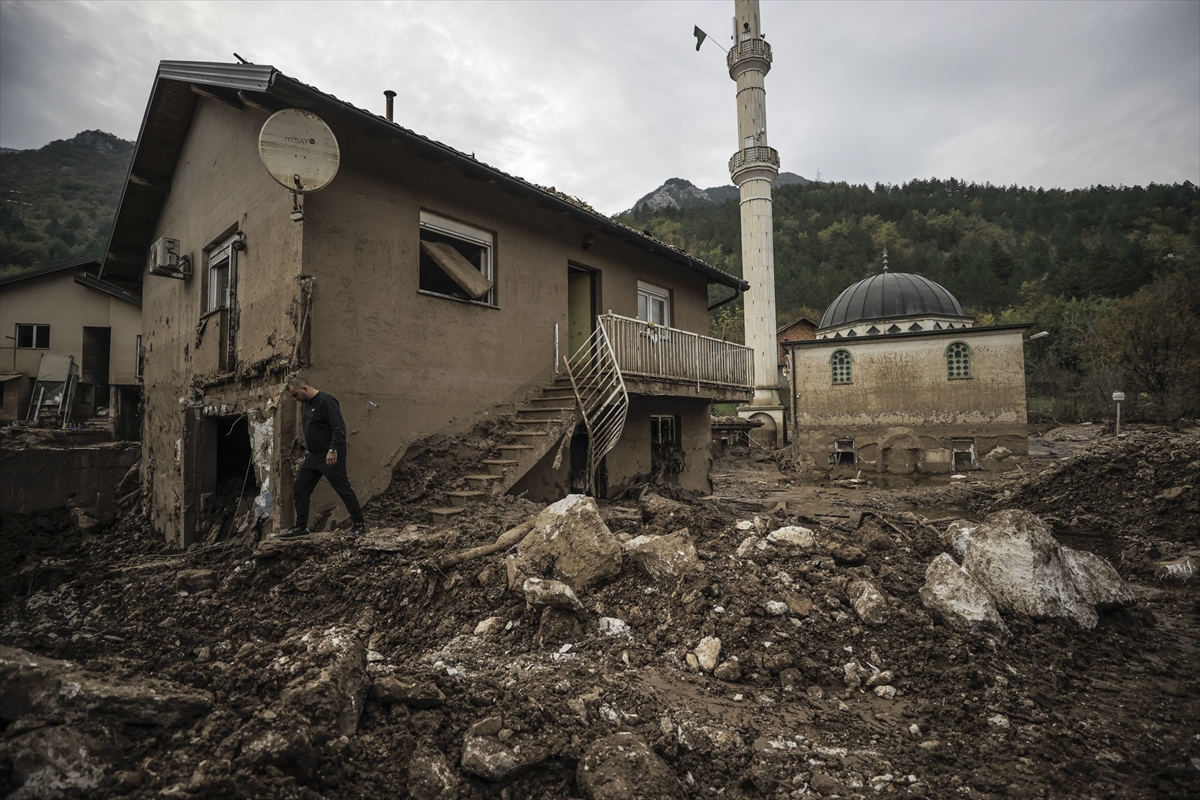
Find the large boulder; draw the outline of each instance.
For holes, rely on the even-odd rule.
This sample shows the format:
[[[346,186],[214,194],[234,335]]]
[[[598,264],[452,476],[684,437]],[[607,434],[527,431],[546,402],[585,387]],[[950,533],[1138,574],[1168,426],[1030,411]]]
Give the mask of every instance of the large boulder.
[[[645,742],[631,733],[625,732],[605,737],[593,742],[579,762],[576,775],[578,785],[588,800],[633,800],[637,798],[653,798],[660,800],[683,797],[684,793],[675,774]]]
[[[920,596],[925,607],[941,619],[950,629],[973,635],[987,635],[1006,642],[1011,635],[988,592],[952,559],[949,554],[942,553],[931,562],[926,571],[926,584],[920,588]]]
[[[665,536],[643,535],[628,541],[624,546],[627,557],[644,570],[651,578],[658,580],[679,578],[688,572],[700,568],[696,550],[687,529],[684,528]]]
[[[444,754],[439,750],[427,744],[421,744],[409,762],[408,769],[408,793],[411,800],[456,800],[459,796],[460,779],[450,766]]]
[[[1090,552],[1062,547],[1065,561],[1075,584],[1087,602],[1102,610],[1109,610],[1133,605],[1136,601],[1134,593],[1107,560]]]
[[[1035,618],[1069,618],[1084,628],[1093,628],[1098,621],[1095,608],[1079,589],[1062,548],[1043,521],[1032,513],[1021,510],[1006,510],[992,514],[968,536],[963,567],[992,597],[1000,613],[1016,613]]]
[[[538,573],[543,565],[549,568],[547,574],[579,590],[599,585],[616,577],[621,571],[622,556],[620,544],[602,520],[594,499],[583,495],[569,495],[565,498],[547,507],[535,518],[533,530],[518,544],[518,558],[527,565],[532,565]]]
[[[297,654],[284,665],[294,676],[280,695],[280,712],[297,714],[311,720],[314,739],[319,744],[331,738],[353,735],[356,731],[369,685],[366,669],[366,648],[356,628],[345,626],[335,626],[325,629],[313,629],[286,643],[285,648]]]

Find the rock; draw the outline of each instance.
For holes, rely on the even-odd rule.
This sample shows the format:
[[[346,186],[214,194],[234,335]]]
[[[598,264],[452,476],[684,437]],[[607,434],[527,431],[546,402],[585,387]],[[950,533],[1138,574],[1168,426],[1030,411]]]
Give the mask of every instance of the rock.
[[[1155,576],[1158,580],[1185,583],[1192,581],[1200,572],[1200,561],[1192,556],[1189,555],[1166,561],[1155,562]]]
[[[294,640],[303,649],[292,669],[297,676],[285,687],[280,696],[280,709],[308,718],[312,723],[315,743],[320,744],[327,738],[353,735],[356,731],[368,688],[368,677],[366,671],[366,649],[355,627],[334,626],[326,629],[313,629]]]
[[[788,605],[784,602],[778,601],[768,601],[764,607],[765,611],[768,616],[782,616],[788,613],[789,609]]]
[[[865,562],[865,554],[858,548],[845,542],[833,541],[825,544],[825,548],[838,566],[858,566]]]
[[[0,745],[0,762],[4,762],[6,797],[12,800],[32,800],[36,798],[62,797],[66,793],[88,795],[99,784],[107,769],[122,756],[118,747],[104,740],[113,736],[102,728],[96,731],[100,737],[68,725],[45,726],[17,734],[10,725]]]
[[[318,761],[308,729],[300,725],[280,725],[259,731],[257,735],[249,736],[244,742],[235,763],[240,768],[247,768],[257,772],[273,767],[304,782],[312,778]]]
[[[766,538],[769,543],[788,547],[807,552],[811,552],[817,547],[818,543],[814,532],[807,528],[799,526],[787,526],[771,532]]]
[[[530,567],[524,560],[515,555],[508,555],[505,559],[506,576],[507,586],[510,591],[515,591],[523,586],[525,580],[529,577]]]
[[[722,681],[734,683],[740,680],[742,676],[742,670],[737,658],[735,657],[727,660],[718,665],[713,671],[713,675]]]
[[[516,754],[492,735],[482,736],[468,734],[464,739],[461,761],[462,770],[471,775],[493,781],[503,781],[517,774],[526,766]]]
[[[940,535],[939,540],[943,547],[947,549],[959,562],[966,557],[967,542],[972,532],[978,528],[979,524],[960,520],[955,520],[949,524],[945,532]]]
[[[620,636],[631,637],[632,633],[629,625],[620,619],[608,617],[599,617],[598,626],[601,633],[608,636]]]
[[[642,535],[637,537],[624,544],[625,555],[649,574],[651,578],[658,580],[678,578],[700,567],[695,548],[688,534],[688,530],[684,528],[665,536]]]
[[[1001,729],[1008,729],[1012,726],[1009,720],[1005,715],[997,714],[988,718],[987,721],[990,726]]]
[[[382,676],[373,682],[370,689],[370,698],[384,704],[403,704],[415,709],[427,709],[442,705],[445,701],[445,696],[432,680],[421,678],[414,680],[406,680],[392,676]]]
[[[874,693],[881,698],[890,700],[895,698],[897,691],[892,685],[879,685],[874,688]]]
[[[813,604],[811,598],[801,596],[795,592],[785,591],[783,594],[784,601],[791,613],[801,617],[806,617],[812,612]]]
[[[586,496],[573,494],[549,506],[536,516],[533,529],[518,545],[518,557],[528,564],[550,561],[552,576],[580,590],[599,585],[616,577],[621,571],[621,547],[601,518],[594,499]]]
[[[886,599],[870,582],[863,580],[855,580],[846,588],[852,606],[860,618],[866,623],[872,625],[881,625],[887,622],[889,615],[889,611]]]
[[[480,621],[475,627],[473,631],[474,635],[479,636],[485,636],[500,632],[504,626],[504,621],[501,617],[493,616]]]
[[[503,728],[503,720],[501,716],[492,716],[479,721],[473,724],[467,731],[467,736],[496,736]]]
[[[704,637],[696,647],[695,652],[700,667],[706,672],[712,672],[717,665],[721,649],[721,639],[714,637]]]
[[[534,608],[543,607],[549,607],[572,612],[583,611],[582,605],[569,585],[560,581],[535,578],[527,578],[523,585],[523,589],[526,601],[529,606]]]
[[[672,515],[678,513],[687,512],[688,506],[683,503],[664,497],[653,492],[648,492],[640,499],[640,504],[645,512],[653,517],[662,514]]]
[[[699,660],[694,652],[690,652],[685,655],[685,660],[690,670],[694,672],[700,672]]]
[[[764,550],[767,545],[754,535],[750,535],[743,540],[735,551],[737,557],[741,558],[745,558],[749,556],[756,550]]]
[[[821,687],[813,685],[807,688],[806,693],[810,700],[819,701],[824,698],[824,692]]]
[[[763,667],[770,675],[776,675],[793,666],[795,662],[793,655],[789,652],[785,651],[778,651],[780,652],[768,653],[763,658]]]
[[[780,685],[783,691],[791,693],[798,690],[803,679],[802,673],[797,669],[793,667],[783,670],[779,673]]]
[[[989,593],[963,569],[945,552],[935,558],[926,569],[926,583],[919,591],[922,602],[927,609],[940,618],[947,627],[965,634],[991,636],[1002,642],[1007,641],[1011,635]]]
[[[1074,583],[1086,602],[1101,610],[1109,610],[1135,605],[1136,598],[1133,592],[1107,560],[1095,554],[1066,547],[1062,547],[1066,565],[1071,574]]]
[[[1034,514],[1021,510],[1006,510],[992,514],[969,535],[963,567],[991,596],[1001,613],[1015,613],[1037,618],[1068,618],[1085,628],[1093,628],[1098,620],[1096,611],[1079,590],[1059,544],[1043,521]]]
[[[858,688],[862,682],[859,672],[859,665],[855,662],[849,662],[843,665],[844,678],[843,679],[845,685],[851,688]]]
[[[895,543],[877,524],[871,521],[866,521],[856,530],[856,540],[861,548],[868,551],[879,552],[889,551],[895,548]]]
[[[985,460],[1002,461],[1013,455],[1012,454],[1011,450],[1003,446],[997,446],[983,456]]]
[[[885,670],[874,673],[866,680],[866,687],[873,687],[879,685],[889,685],[894,679],[894,672],[891,670]]]
[[[140,726],[175,727],[186,725],[211,709],[213,702],[211,694],[158,678],[142,678],[119,679],[107,674],[94,674],[71,662],[44,658],[16,648],[0,646],[0,719],[13,720],[27,716],[36,716],[53,723],[67,723],[108,718],[112,721]]]
[[[584,638],[582,629],[578,620],[574,613],[547,606],[543,610],[538,629],[534,638],[534,644],[539,647],[556,647],[563,644],[578,642]]]
[[[814,772],[809,782],[810,788],[819,795],[826,796],[836,795],[841,796],[847,796],[848,790],[843,783],[824,773],[818,772]]]
[[[735,526],[736,530],[744,532],[751,530],[755,528],[754,522],[747,520],[739,520]]]
[[[624,732],[596,740],[585,752],[577,767],[576,780],[586,800],[634,800],[640,798],[667,800],[684,797],[683,789],[674,773],[644,741],[630,733]]]
[[[451,768],[444,754],[436,748],[421,744],[408,764],[408,796],[414,800],[456,800],[459,796],[460,779]]]
[[[216,590],[218,583],[217,575],[213,570],[193,569],[179,571],[176,575],[174,586],[176,591],[186,591],[190,593],[194,593],[205,590]]]

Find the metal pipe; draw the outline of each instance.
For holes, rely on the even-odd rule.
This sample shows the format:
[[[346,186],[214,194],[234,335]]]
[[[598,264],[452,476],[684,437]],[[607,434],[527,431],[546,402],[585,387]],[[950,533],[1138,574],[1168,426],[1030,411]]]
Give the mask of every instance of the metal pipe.
[[[393,123],[394,99],[396,95],[396,92],[391,90],[385,90],[384,93],[386,100],[386,120]]]

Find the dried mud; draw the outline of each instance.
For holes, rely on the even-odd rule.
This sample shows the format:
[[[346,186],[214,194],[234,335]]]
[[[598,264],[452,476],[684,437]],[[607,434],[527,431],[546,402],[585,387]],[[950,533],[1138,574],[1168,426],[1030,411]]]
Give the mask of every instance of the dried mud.
[[[883,487],[781,471],[772,459],[724,458],[715,465],[715,497],[699,499],[659,489],[600,506],[611,531],[621,537],[688,531],[703,569],[657,582],[628,561],[617,580],[578,594],[585,610],[572,616],[529,609],[521,592],[508,589],[503,552],[440,571],[441,555],[488,543],[541,508],[507,495],[467,511],[446,528],[409,528],[408,535],[349,541],[328,533],[285,544],[237,540],[184,552],[167,551],[135,516],[107,528],[69,512],[5,518],[0,644],[61,660],[114,683],[165,680],[211,695],[211,708],[193,720],[149,723],[97,709],[87,723],[108,741],[98,785],[64,796],[372,798],[872,797],[1185,798],[1200,795],[1200,683],[1197,679],[1198,597],[1194,584],[1159,581],[1155,563],[1200,552],[1200,437],[1195,429],[1143,428],[1118,437],[1097,434],[1069,455],[1050,454],[1010,477]],[[1004,646],[955,634],[930,617],[917,594],[947,523],[1002,508],[1024,508],[1045,516],[1063,542],[1107,556],[1139,596],[1133,608],[1104,613],[1093,631],[1066,622],[1007,619],[1014,638]],[[356,643],[347,678],[365,699],[352,730],[307,736],[303,759],[251,759],[252,736],[322,729],[321,709],[297,711],[290,698],[297,674],[280,665],[305,663],[304,637],[331,630]],[[458,440],[444,442],[400,464],[390,492],[366,508],[373,528],[421,523],[479,448]],[[823,547],[807,555],[777,547],[736,554],[745,537],[799,524],[817,531]],[[886,599],[888,621],[869,626],[851,609],[846,585],[862,577],[874,582]],[[687,659],[704,637],[720,638],[723,679],[694,670]],[[9,711],[3,720],[9,744],[57,722]],[[844,679],[850,661],[896,690],[893,698]],[[615,752],[628,753],[642,772],[615,773]],[[629,635],[601,633],[600,618],[622,619]],[[189,584],[183,570],[211,570],[213,584]],[[20,791],[12,764],[0,764],[9,791]],[[501,764],[489,780],[463,764]],[[480,622],[495,617],[489,632],[474,634]]]

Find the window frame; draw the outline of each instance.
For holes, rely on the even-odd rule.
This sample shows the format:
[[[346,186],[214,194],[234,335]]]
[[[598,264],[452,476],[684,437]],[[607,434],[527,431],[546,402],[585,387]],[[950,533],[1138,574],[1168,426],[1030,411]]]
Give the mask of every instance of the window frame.
[[[488,292],[477,300],[421,287],[420,262],[422,254],[418,245],[418,293],[488,307],[498,307],[496,299],[496,288],[497,236],[496,232],[425,209],[421,209],[419,214],[418,244],[421,238],[420,234],[425,231],[481,247],[482,251],[480,274],[492,284]]]
[[[853,385],[853,366],[854,360],[853,355],[848,349],[840,348],[831,353],[829,360],[831,367],[831,379],[832,385]],[[845,359],[844,363],[834,363],[840,354],[845,354]],[[844,368],[845,372],[844,379],[839,379],[838,368]]]
[[[973,349],[969,344],[961,340],[956,340],[946,345],[944,356],[946,360],[947,380],[971,380],[974,376],[972,358],[974,354]],[[961,358],[962,365],[955,365],[952,359]],[[956,366],[966,374],[955,374]],[[956,348],[962,348],[952,355],[951,351]]]
[[[145,352],[143,346],[143,334],[136,334],[135,357],[135,378],[139,380],[143,379],[144,367],[144,356]]]
[[[233,283],[236,278],[236,269],[237,251],[234,244],[238,237],[234,233],[209,250],[206,257],[205,304],[205,313],[212,312],[222,308],[231,308],[233,295]],[[224,289],[222,298],[216,297],[216,283],[213,276],[216,271],[224,272],[223,284]]]
[[[637,317],[640,321],[653,324],[661,327],[670,328],[672,324],[672,297],[669,289],[638,279],[637,286]],[[651,319],[650,310],[652,301],[662,302],[663,322],[657,322]],[[642,316],[642,299],[646,298],[646,317]]]
[[[47,350],[51,349],[51,335],[50,331],[51,325],[48,323],[16,323],[15,330],[14,345],[14,349],[42,350]],[[21,345],[21,328],[30,328],[30,344],[26,345]],[[39,338],[38,334],[42,329],[45,333],[45,345],[39,345]]]

